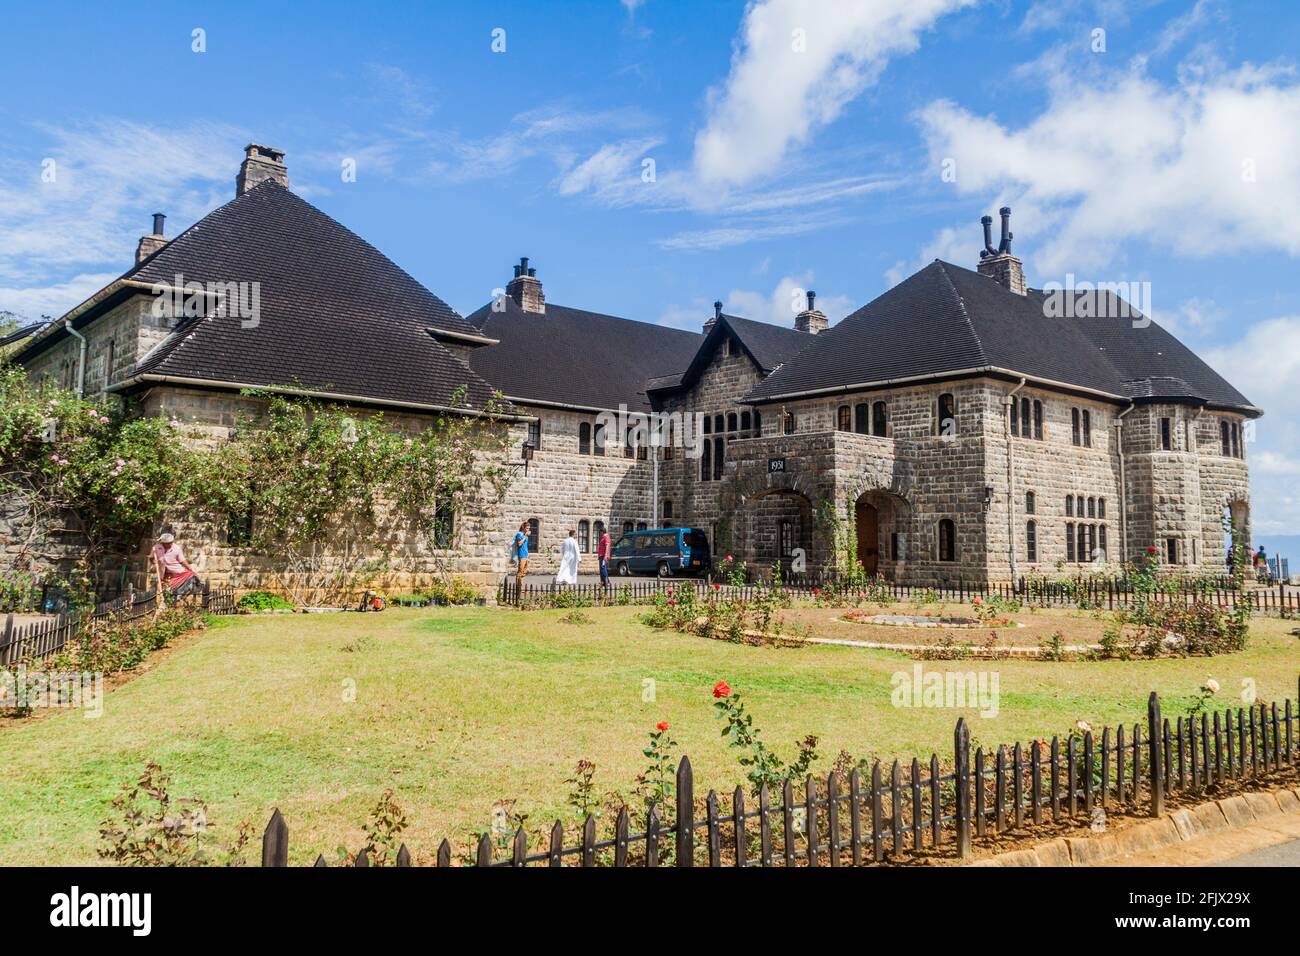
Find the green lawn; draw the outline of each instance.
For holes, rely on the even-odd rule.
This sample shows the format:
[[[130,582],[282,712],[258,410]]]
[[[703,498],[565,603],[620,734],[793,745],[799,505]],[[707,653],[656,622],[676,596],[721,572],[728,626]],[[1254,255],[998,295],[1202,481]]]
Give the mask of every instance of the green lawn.
[[[561,625],[562,611],[521,612],[492,608],[391,610],[373,615],[262,616],[223,619],[108,696],[99,720],[66,711],[27,720],[0,719],[0,864],[94,863],[98,826],[119,786],[153,759],[175,776],[174,794],[204,797],[220,833],[246,818],[261,827],[277,805],[291,828],[291,861],[302,863],[343,843],[356,849],[368,811],[386,787],[394,787],[411,823],[406,839],[418,862],[429,860],[444,834],[460,840],[487,823],[495,799],[510,798],[538,824],[564,811],[565,780],[579,757],[595,761],[598,789],[631,791],[648,729],[665,719],[697,770],[697,788],[730,788],[744,779],[712,713],[711,687],[721,677],[745,696],[767,741],[787,758],[805,733],[820,735],[823,770],[842,748],[857,756],[948,753],[958,711],[891,707],[891,675],[914,662],[889,652],[830,646],[767,650],[650,630],[637,622],[637,608],[590,609],[591,625]],[[1249,651],[1228,657],[1131,663],[925,662],[926,670],[996,669],[1000,680],[1000,714],[989,720],[967,711],[976,738],[986,744],[1051,734],[1084,717],[1095,725],[1144,719],[1146,694],[1155,688],[1173,705],[1213,676],[1231,698],[1245,677],[1256,681],[1261,699],[1295,696],[1300,657],[1292,622],[1256,621]],[[645,680],[655,681],[655,701],[642,701]],[[369,639],[357,650],[343,648],[363,636]]]

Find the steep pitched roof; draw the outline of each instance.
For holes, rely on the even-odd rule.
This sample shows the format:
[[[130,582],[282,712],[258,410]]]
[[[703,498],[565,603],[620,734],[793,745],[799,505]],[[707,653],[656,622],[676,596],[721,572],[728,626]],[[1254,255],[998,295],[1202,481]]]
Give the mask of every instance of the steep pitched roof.
[[[688,366],[679,373],[657,377],[646,384],[648,392],[670,392],[690,387],[706,367],[716,350],[729,335],[736,340],[763,374],[767,374],[793,358],[812,343],[815,336],[789,328],[723,313],[719,315],[712,328],[702,339]]]
[[[446,407],[464,386],[464,403],[481,409],[495,391],[435,339],[435,335],[479,337],[478,330],[370,244],[281,185],[268,180],[212,212],[122,277],[138,283],[174,285],[178,275],[186,282],[258,283],[260,315],[256,326],[246,328],[237,317],[202,317],[184,320],[139,363],[133,375],[254,386],[286,386],[384,404]]]
[[[1048,318],[1043,291],[1034,289],[1022,297],[977,272],[936,260],[815,338],[813,344],[750,391],[747,401],[771,401],[795,394],[963,372],[997,370],[1111,395],[1120,400],[1186,399],[1256,413],[1246,398],[1158,324],[1125,318]],[[1106,305],[1115,306],[1121,301],[1107,292]],[[1107,315],[1118,315],[1118,308],[1105,308]]]
[[[622,402],[633,410],[647,410],[646,382],[659,376],[680,371],[687,366],[703,338],[700,334],[549,303],[544,314],[525,312],[508,296],[500,299],[497,312],[490,302],[467,317],[485,335],[498,340],[497,344],[476,349],[469,357],[470,367],[513,400],[602,409],[617,409]]]

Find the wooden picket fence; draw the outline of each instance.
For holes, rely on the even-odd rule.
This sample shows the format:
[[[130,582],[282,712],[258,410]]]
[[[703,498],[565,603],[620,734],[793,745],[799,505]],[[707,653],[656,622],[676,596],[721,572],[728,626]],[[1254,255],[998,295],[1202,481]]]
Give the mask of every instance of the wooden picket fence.
[[[96,605],[89,614],[61,614],[49,619],[16,627],[12,611],[7,616],[0,637],[0,667],[10,667],[22,662],[34,662],[56,654],[87,629],[112,618],[131,621],[153,614],[157,606],[158,597],[156,588],[142,593],[129,588],[119,598]],[[206,584],[201,593],[181,599],[215,615],[233,614],[236,610],[233,588],[213,588]]]
[[[1157,694],[1150,693],[1146,723],[1071,734],[972,752],[969,729],[964,717],[956,723],[951,761],[911,759],[910,765],[873,763],[867,773],[855,768],[845,780],[834,771],[821,778],[810,774],[799,787],[787,779],[775,794],[766,784],[754,796],[738,785],[725,808],[714,790],[697,806],[691,762],[683,756],[677,769],[673,817],[666,820],[658,806],[650,808],[644,832],[633,832],[627,807],[618,812],[612,837],[598,838],[596,817],[586,816],[575,843],[566,844],[565,827],[556,820],[545,846],[530,847],[524,827],[494,839],[485,833],[477,844],[473,864],[480,867],[573,866],[860,866],[920,854],[968,858],[974,841],[1034,835],[1033,826],[1115,814],[1162,816],[1170,796],[1191,799],[1235,789],[1295,781],[1300,717],[1295,701],[1268,702],[1165,719]],[[262,866],[288,866],[289,827],[277,808],[264,831]],[[451,844],[444,838],[436,851],[436,867],[453,866]],[[372,849],[357,854],[355,866],[371,866]],[[395,858],[398,866],[412,865],[404,843]]]
[[[1136,599],[1130,584],[1121,578],[1044,584],[1022,580],[1015,583],[969,583],[961,581],[949,586],[925,587],[876,580],[858,590],[868,599],[883,596],[905,603],[934,599],[941,603],[968,603],[978,597],[985,600],[995,597],[1043,607],[1088,607],[1112,610],[1130,608]],[[694,588],[698,599],[715,592],[714,583],[704,579],[686,578],[634,580],[612,579],[610,584],[557,585],[553,583],[519,585],[516,578],[507,574],[497,589],[498,604],[529,608],[581,605],[606,606],[649,603],[669,589]],[[1266,587],[1237,588],[1228,579],[1197,585],[1178,584],[1149,595],[1148,600],[1164,604],[1191,604],[1199,600],[1227,609],[1244,604],[1255,614],[1287,616],[1300,614],[1300,588],[1283,584]],[[780,588],[793,598],[815,598],[831,582],[812,578],[783,582]],[[769,587],[759,584],[732,585],[720,583],[715,593],[748,602],[770,593]]]

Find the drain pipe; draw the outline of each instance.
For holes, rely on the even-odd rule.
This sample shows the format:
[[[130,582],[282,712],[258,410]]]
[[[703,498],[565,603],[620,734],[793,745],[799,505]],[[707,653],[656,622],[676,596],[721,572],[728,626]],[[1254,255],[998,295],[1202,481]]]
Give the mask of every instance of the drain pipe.
[[[1010,427],[1010,417],[1016,394],[1025,386],[1027,379],[1022,376],[1016,386],[1005,396],[1004,435],[1007,446],[1008,516],[1009,546],[1009,559],[1012,588],[1016,586],[1018,568],[1017,563],[1017,544],[1015,510],[1014,449]]]
[[[65,327],[71,335],[80,341],[79,361],[77,381],[77,395],[79,399],[84,397],[85,370],[88,346],[87,338],[75,329],[69,322]]]
[[[1127,408],[1117,416],[1114,426],[1116,430],[1116,445],[1119,462],[1119,472],[1121,551],[1121,565],[1126,567],[1128,563],[1127,510],[1125,459],[1123,440],[1123,418],[1133,410],[1136,404],[1130,402]]]

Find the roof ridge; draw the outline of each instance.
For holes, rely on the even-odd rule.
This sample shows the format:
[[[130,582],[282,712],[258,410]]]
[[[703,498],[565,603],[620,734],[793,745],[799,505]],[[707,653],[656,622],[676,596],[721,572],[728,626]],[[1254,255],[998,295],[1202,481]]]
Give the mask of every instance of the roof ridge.
[[[936,258],[935,262],[939,271],[957,303],[959,311],[969,330],[977,348],[981,365],[988,365],[988,359],[984,344],[975,328],[968,311],[964,299],[947,271],[947,264]]]

